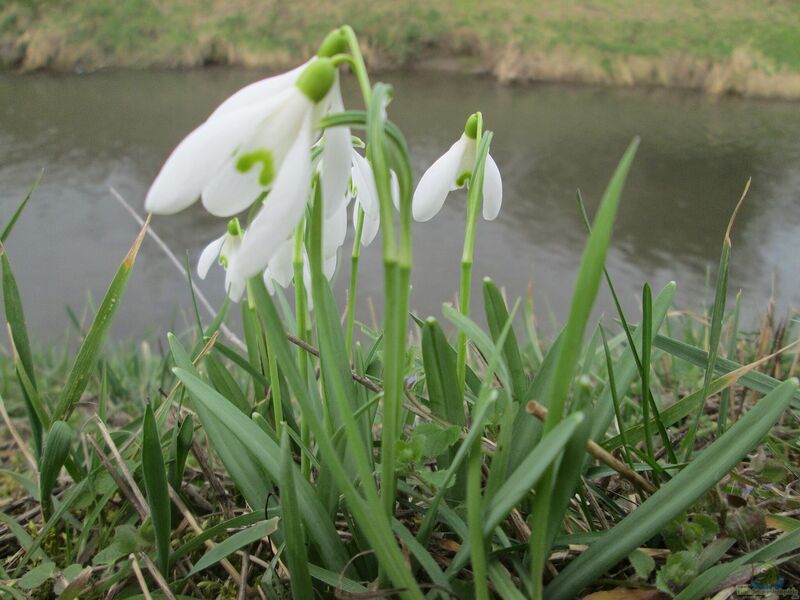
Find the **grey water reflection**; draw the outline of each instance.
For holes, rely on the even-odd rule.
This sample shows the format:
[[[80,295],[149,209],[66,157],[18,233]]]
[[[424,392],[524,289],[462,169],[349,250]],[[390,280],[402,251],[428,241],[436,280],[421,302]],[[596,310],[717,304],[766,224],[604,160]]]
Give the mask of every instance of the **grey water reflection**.
[[[406,133],[417,176],[458,137],[466,115],[479,108],[496,136],[492,151],[504,176],[504,208],[496,222],[479,224],[474,277],[477,295],[481,278],[490,274],[512,299],[527,292],[530,281],[543,326],[565,316],[585,236],[574,200],[579,187],[591,213],[628,142],[637,134],[643,139],[624,194],[608,266],[633,317],[638,318],[638,298],[644,280],[657,289],[671,279],[679,281],[678,306],[700,310],[709,267],[713,270],[728,219],[749,175],[753,177],[752,188],[735,224],[731,292],[741,289],[748,315],[763,309],[770,294],[773,273],[778,277],[777,298],[780,309],[800,304],[800,115],[797,104],[711,97],[677,91],[548,85],[505,87],[486,80],[440,73],[383,73],[396,87],[390,115]],[[99,300],[137,228],[108,192],[112,185],[139,208],[147,188],[169,150],[228,94],[262,74],[237,70],[206,70],[190,72],[110,72],[84,76],[0,77],[0,216],[5,220],[41,167],[46,170],[42,185],[7,246],[25,301],[29,325],[38,341],[55,341],[66,330],[65,306],[82,309],[89,293]],[[440,315],[442,302],[452,300],[457,290],[466,196],[456,193],[433,221],[416,226],[412,306],[420,315]],[[153,243],[145,242],[114,331],[118,338],[184,327],[190,304],[185,282]],[[156,218],[152,225],[180,257],[188,253],[193,263],[204,244],[221,233],[224,224],[196,207],[177,216]],[[377,242],[362,255],[360,319],[371,321],[369,295],[380,313],[381,263]],[[201,285],[216,303],[222,300],[222,272],[216,271]],[[337,277],[340,299],[348,276],[349,260],[344,260]],[[608,293],[601,289],[597,313],[611,309]],[[347,95],[357,104],[356,88],[348,80]]]

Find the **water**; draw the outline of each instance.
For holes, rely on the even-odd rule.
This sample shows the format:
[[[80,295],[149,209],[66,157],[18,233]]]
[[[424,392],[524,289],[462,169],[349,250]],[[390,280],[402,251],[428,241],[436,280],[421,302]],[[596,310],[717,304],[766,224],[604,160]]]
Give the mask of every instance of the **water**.
[[[734,227],[730,290],[742,289],[744,307],[751,318],[766,306],[775,274],[779,310],[800,304],[800,114],[797,104],[711,97],[678,91],[542,85],[506,88],[488,80],[432,73],[391,73],[381,77],[396,86],[390,115],[406,133],[417,176],[458,137],[466,116],[479,108],[496,136],[492,152],[504,176],[504,208],[496,222],[479,224],[474,273],[476,295],[482,278],[490,274],[512,299],[526,293],[530,282],[539,318],[546,330],[565,317],[585,237],[574,199],[579,186],[591,213],[629,140],[639,134],[643,140],[624,194],[608,265],[632,319],[638,319],[641,284],[647,280],[656,290],[673,278],[678,282],[677,307],[702,311],[708,270],[714,271],[727,221],[749,175],[753,186]],[[67,330],[66,306],[80,313],[90,294],[98,303],[138,227],[108,192],[111,185],[140,210],[146,189],[171,148],[233,90],[261,76],[254,71],[206,70],[191,72],[109,72],[86,76],[0,77],[0,214],[5,221],[39,170],[45,168],[44,180],[7,245],[24,299],[29,327],[38,342],[53,342]],[[144,243],[113,332],[117,339],[185,327],[190,303],[185,281],[150,239]],[[441,314],[441,305],[457,293],[466,196],[456,193],[434,220],[416,226],[412,308],[421,316]],[[193,264],[205,243],[222,232],[223,222],[205,214],[199,205],[177,216],[154,218],[153,227],[180,257],[188,251]],[[371,296],[380,315],[380,245],[376,242],[362,254],[360,319],[371,323]],[[217,305],[222,299],[222,272],[216,268],[202,287]],[[346,285],[350,261],[345,259],[337,277],[340,299]],[[608,291],[602,288],[597,309],[613,316]],[[349,80],[346,94],[356,102],[356,89]]]

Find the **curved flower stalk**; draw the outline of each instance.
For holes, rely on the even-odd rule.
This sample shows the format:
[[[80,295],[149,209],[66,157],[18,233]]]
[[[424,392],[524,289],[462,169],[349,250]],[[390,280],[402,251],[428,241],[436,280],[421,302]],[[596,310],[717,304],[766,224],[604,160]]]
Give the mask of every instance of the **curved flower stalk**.
[[[414,219],[418,221],[426,221],[434,217],[441,209],[449,192],[462,187],[470,182],[477,154],[479,131],[479,112],[469,117],[461,137],[451,147],[448,151],[433,163],[423,175],[414,193],[412,207]],[[499,169],[491,155],[487,155],[483,187],[483,205],[482,209],[483,219],[494,220],[499,213],[502,202],[502,181]]]

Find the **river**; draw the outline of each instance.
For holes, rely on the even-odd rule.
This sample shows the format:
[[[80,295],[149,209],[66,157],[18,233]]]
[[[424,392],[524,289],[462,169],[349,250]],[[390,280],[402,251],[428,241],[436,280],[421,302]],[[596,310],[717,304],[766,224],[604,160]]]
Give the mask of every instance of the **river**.
[[[405,131],[417,176],[456,139],[468,114],[479,109],[495,134],[492,152],[504,177],[504,207],[496,222],[479,222],[473,275],[477,298],[482,277],[490,275],[512,300],[532,289],[538,319],[547,332],[565,318],[585,236],[575,201],[575,190],[580,187],[591,214],[628,142],[637,134],[643,139],[625,190],[607,263],[632,320],[638,320],[641,285],[647,280],[655,290],[674,278],[678,283],[677,308],[701,312],[710,302],[707,273],[715,273],[725,227],[749,176],[753,185],[734,226],[730,295],[741,289],[749,322],[766,307],[775,274],[777,306],[781,314],[800,303],[800,115],[799,104],[710,96],[665,89],[615,89],[559,85],[502,86],[491,80],[446,74],[395,72],[380,75],[396,87],[389,115]],[[82,315],[90,295],[98,303],[138,227],[110,194],[111,185],[140,210],[146,190],[169,151],[225,97],[261,74],[248,70],[210,69],[186,72],[113,71],[81,76],[0,76],[0,222],[5,222],[40,169],[45,168],[44,179],[6,246],[25,301],[26,316],[35,341],[55,342],[69,329],[66,306]],[[113,331],[117,340],[156,334],[166,329],[181,331],[190,323],[190,299],[184,279],[151,240],[145,241]],[[421,316],[441,315],[441,306],[457,293],[465,211],[465,194],[453,194],[438,217],[415,227],[412,309]],[[194,265],[202,246],[221,232],[222,222],[207,215],[199,205],[177,216],[154,218],[152,226],[181,258],[188,252]],[[363,251],[358,317],[371,324],[371,297],[379,315],[382,274],[379,242]],[[222,270],[217,268],[201,286],[216,304],[222,299]],[[349,271],[349,249],[336,277],[339,297],[343,298]],[[597,310],[614,319],[609,292],[602,287]],[[357,104],[356,87],[348,79],[345,94]]]

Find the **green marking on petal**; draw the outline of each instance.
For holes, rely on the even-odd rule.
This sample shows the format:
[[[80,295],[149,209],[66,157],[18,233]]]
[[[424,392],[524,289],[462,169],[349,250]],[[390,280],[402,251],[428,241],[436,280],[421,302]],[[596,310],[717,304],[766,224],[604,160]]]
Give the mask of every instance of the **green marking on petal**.
[[[461,187],[465,185],[467,181],[471,178],[471,171],[467,171],[463,173],[456,179],[456,183],[458,187]]]
[[[315,103],[319,102],[325,97],[335,81],[336,72],[336,68],[331,60],[323,57],[324,58],[318,58],[310,63],[299,77],[295,85],[301,90],[305,96]]]
[[[329,58],[338,54],[345,54],[348,50],[348,45],[346,37],[342,29],[337,29],[330,32],[324,39],[319,48],[317,55],[318,57]]]
[[[228,261],[227,257],[220,255],[219,260],[219,264],[222,265],[226,270],[228,267]]]
[[[242,155],[237,159],[236,168],[239,172],[244,173],[249,172],[255,165],[260,163],[262,165],[259,177],[259,183],[263,186],[269,185],[273,180],[275,175],[274,168],[274,163],[272,153],[266,149],[259,149]]]

